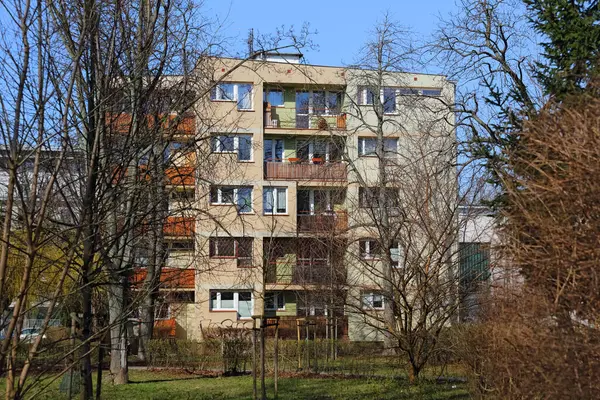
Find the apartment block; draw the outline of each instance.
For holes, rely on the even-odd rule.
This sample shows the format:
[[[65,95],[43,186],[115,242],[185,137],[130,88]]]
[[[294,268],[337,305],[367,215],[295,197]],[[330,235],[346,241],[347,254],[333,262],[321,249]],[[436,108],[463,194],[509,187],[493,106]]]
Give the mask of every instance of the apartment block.
[[[200,339],[213,328],[251,325],[252,315],[279,316],[284,335],[295,336],[297,319],[309,317],[323,326],[336,323],[336,335],[354,340],[381,340],[380,336],[360,317],[355,317],[356,310],[367,308],[378,314],[387,306],[372,277],[362,267],[367,262],[376,265],[381,255],[376,234],[377,216],[372,213],[372,204],[383,190],[402,191],[402,177],[394,173],[394,165],[422,151],[415,143],[437,153],[454,143],[453,116],[438,117],[444,105],[453,102],[454,86],[444,76],[413,73],[386,72],[377,94],[370,80],[377,72],[335,67],[302,64],[298,54],[276,54],[243,63],[234,59],[212,59],[209,67],[214,73],[214,89],[195,104],[195,112],[179,141],[196,140],[195,153],[167,174],[173,193],[170,206],[175,212],[164,228],[169,251],[163,275],[180,272],[177,279],[165,279],[166,308],[159,312],[157,326],[172,336]],[[384,129],[384,159],[378,158],[375,104],[379,104],[387,122]],[[401,207],[415,207],[408,203],[390,206],[385,218],[399,218]],[[393,263],[399,264],[404,249],[391,247],[390,254]],[[389,166],[385,186],[380,188],[382,162]],[[455,182],[455,170],[446,172],[448,181]],[[451,197],[455,186],[449,185],[445,194]]]

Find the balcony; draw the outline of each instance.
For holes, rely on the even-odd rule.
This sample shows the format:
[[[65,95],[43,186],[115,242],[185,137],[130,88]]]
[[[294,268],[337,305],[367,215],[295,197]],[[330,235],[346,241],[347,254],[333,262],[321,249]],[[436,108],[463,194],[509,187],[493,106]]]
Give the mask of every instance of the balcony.
[[[193,269],[173,268],[167,268],[163,267],[161,271],[160,282],[162,288],[183,289],[195,289],[195,272]],[[144,268],[136,269],[132,277],[132,285],[135,287],[143,283],[147,275],[147,270]]]
[[[344,233],[348,228],[348,215],[346,211],[332,211],[328,212],[324,212],[319,214],[298,214],[297,219],[297,228],[298,232],[305,233]]]
[[[266,179],[281,180],[311,180],[334,181],[347,181],[347,172],[346,165],[340,162],[323,163],[293,162],[286,163],[280,162],[265,162],[264,174]]]
[[[325,110],[319,110],[313,109],[309,112],[304,113],[300,110],[294,107],[271,107],[265,104],[264,121],[264,129],[284,129],[307,130],[332,131],[345,131],[347,128],[345,112],[334,115],[329,115],[324,113]]]
[[[298,259],[296,261],[294,256],[286,258],[282,258],[268,263],[266,274],[266,284],[312,285],[325,285],[337,282],[342,282],[345,275],[343,268],[336,268],[325,259]]]
[[[195,128],[195,117],[192,115],[177,115],[171,114],[167,115],[163,114],[155,115],[150,115],[146,116],[148,123],[148,128],[153,128],[158,121],[161,125],[161,128],[165,130],[172,130],[172,132],[166,132],[176,135],[194,135],[196,131]],[[122,113],[116,114],[106,114],[106,122],[114,133],[126,134],[130,132],[132,121],[132,114]]]
[[[172,237],[192,237],[195,231],[195,222],[194,218],[186,217],[169,217],[163,227],[163,232],[165,236]]]
[[[167,184],[175,186],[183,186],[194,187],[195,180],[194,173],[195,171],[193,167],[177,167],[175,168],[169,168],[165,170],[165,174],[167,179]]]

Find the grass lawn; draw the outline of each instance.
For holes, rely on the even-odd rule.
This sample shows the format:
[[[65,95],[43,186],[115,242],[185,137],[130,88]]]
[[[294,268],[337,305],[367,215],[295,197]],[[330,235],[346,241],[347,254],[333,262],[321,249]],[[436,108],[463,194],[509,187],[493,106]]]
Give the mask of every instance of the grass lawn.
[[[431,382],[425,382],[418,386],[411,386],[404,381],[388,379],[362,379],[285,377],[279,379],[279,399],[441,399],[468,399],[469,395],[465,386],[460,384],[438,384]],[[102,398],[114,400],[136,400],[141,399],[164,400],[252,399],[252,380],[251,376],[231,377],[203,377],[170,371],[158,371],[130,370],[130,385],[116,386],[106,382],[103,386]],[[35,398],[44,399],[63,399],[67,397],[58,391],[58,382],[54,382],[41,396]],[[273,398],[272,380],[267,380],[268,397]],[[0,384],[0,389],[4,393],[3,380]]]

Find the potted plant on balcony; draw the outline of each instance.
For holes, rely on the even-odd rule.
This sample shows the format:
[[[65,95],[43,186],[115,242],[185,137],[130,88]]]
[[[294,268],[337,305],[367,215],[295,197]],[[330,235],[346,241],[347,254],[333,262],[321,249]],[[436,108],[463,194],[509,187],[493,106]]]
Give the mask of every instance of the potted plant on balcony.
[[[315,164],[321,164],[323,163],[323,159],[319,157],[313,157],[312,159],[312,163]]]

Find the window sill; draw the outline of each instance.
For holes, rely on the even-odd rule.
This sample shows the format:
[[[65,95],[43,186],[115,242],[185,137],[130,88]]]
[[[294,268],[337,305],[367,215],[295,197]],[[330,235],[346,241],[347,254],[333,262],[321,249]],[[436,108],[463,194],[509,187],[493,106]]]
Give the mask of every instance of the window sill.
[[[237,160],[237,162],[242,163],[253,163],[256,161],[252,160]]]
[[[283,214],[281,213],[263,213],[264,216],[288,216],[291,214],[287,213]]]
[[[255,110],[253,109],[237,109],[237,111],[242,112],[255,112]]]
[[[221,259],[234,260],[238,258],[234,256],[212,256],[209,258],[214,259]]]
[[[222,313],[226,312],[229,313],[233,312],[237,312],[237,310],[235,309],[212,309],[208,311],[211,312]]]
[[[217,99],[211,99],[211,102],[222,103],[236,103],[236,100]]]

